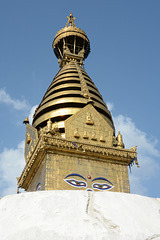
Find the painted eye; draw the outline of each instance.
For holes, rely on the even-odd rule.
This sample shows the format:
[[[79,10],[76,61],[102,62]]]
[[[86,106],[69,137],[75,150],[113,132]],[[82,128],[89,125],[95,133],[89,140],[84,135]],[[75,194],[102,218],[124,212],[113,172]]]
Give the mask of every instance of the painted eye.
[[[39,182],[36,187],[36,191],[40,191],[41,189],[41,183]]]
[[[102,190],[108,190],[114,187],[112,186],[111,186],[105,183],[95,183],[91,186],[95,189]]]
[[[82,187],[86,188],[86,183],[84,181],[80,181],[75,179],[64,179],[67,183],[75,187]]]

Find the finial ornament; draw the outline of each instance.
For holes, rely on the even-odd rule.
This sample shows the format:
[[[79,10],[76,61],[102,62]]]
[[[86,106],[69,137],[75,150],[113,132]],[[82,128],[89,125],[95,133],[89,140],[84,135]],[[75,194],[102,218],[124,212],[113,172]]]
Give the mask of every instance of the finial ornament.
[[[119,130],[117,137],[118,145],[117,143],[118,147],[123,148],[124,148],[124,145],[121,133],[120,132]]]
[[[137,145],[135,146],[130,148],[130,150],[135,151],[137,150]]]
[[[66,26],[64,27],[68,27],[68,24],[70,24],[70,26],[76,27],[75,22],[74,24],[75,16],[74,18],[71,12],[69,18],[67,15],[68,20]]]
[[[29,124],[29,121],[28,116],[23,122],[23,124]]]
[[[48,129],[47,128],[48,131],[52,130],[52,122],[50,118],[47,122],[47,127]]]

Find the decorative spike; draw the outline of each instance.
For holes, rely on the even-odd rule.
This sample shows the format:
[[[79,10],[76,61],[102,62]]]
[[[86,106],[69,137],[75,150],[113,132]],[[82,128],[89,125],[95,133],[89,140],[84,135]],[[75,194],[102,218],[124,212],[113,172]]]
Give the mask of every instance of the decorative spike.
[[[66,26],[64,27],[68,27],[69,23],[70,25],[71,26],[76,27],[75,22],[74,24],[74,20],[77,18],[73,17],[72,13],[71,12],[69,18],[67,15],[68,20]]]
[[[29,125],[29,121],[28,116],[23,122],[23,124],[27,124],[28,123]]]
[[[124,145],[121,133],[120,132],[119,130],[117,137],[118,144],[116,145],[120,148],[124,148]]]

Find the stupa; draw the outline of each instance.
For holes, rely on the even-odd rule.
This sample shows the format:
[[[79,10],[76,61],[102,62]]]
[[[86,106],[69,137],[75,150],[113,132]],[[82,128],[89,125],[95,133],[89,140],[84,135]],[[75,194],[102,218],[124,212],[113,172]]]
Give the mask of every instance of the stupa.
[[[18,180],[18,189],[23,187],[26,191],[47,190],[75,190],[75,189],[92,191],[107,190],[118,192],[130,192],[128,172],[128,166],[135,162],[138,167],[136,147],[125,149],[121,133],[119,131],[117,137],[115,134],[115,129],[111,114],[106,105],[101,95],[93,82],[84,69],[83,62],[90,53],[90,42],[85,32],[76,26],[74,21],[75,19],[71,13],[66,26],[56,33],[53,43],[53,50],[58,60],[60,69],[47,90],[33,117],[32,125],[29,124],[28,118],[23,121],[26,125],[25,148],[25,158],[26,164],[22,173]]]

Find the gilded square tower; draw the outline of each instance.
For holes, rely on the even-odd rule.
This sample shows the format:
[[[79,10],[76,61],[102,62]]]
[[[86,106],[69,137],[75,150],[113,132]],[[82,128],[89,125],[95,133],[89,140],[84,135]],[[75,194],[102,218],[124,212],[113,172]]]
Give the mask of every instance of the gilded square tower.
[[[120,192],[130,192],[128,173],[128,166],[135,161],[138,167],[136,147],[129,149],[125,149],[120,131],[115,137],[115,129],[111,114],[106,105],[101,95],[91,79],[83,68],[83,62],[87,57],[90,52],[90,43],[86,33],[82,30],[76,27],[72,14],[69,15],[68,21],[65,27],[56,33],[53,43],[53,49],[59,63],[60,69],[45,94],[33,117],[33,122],[30,126],[28,118],[23,121],[26,125],[25,150],[25,157],[26,165],[21,175],[18,179],[18,188],[23,188],[27,191],[44,190],[71,190],[76,189],[93,191],[94,190],[108,190]]]

